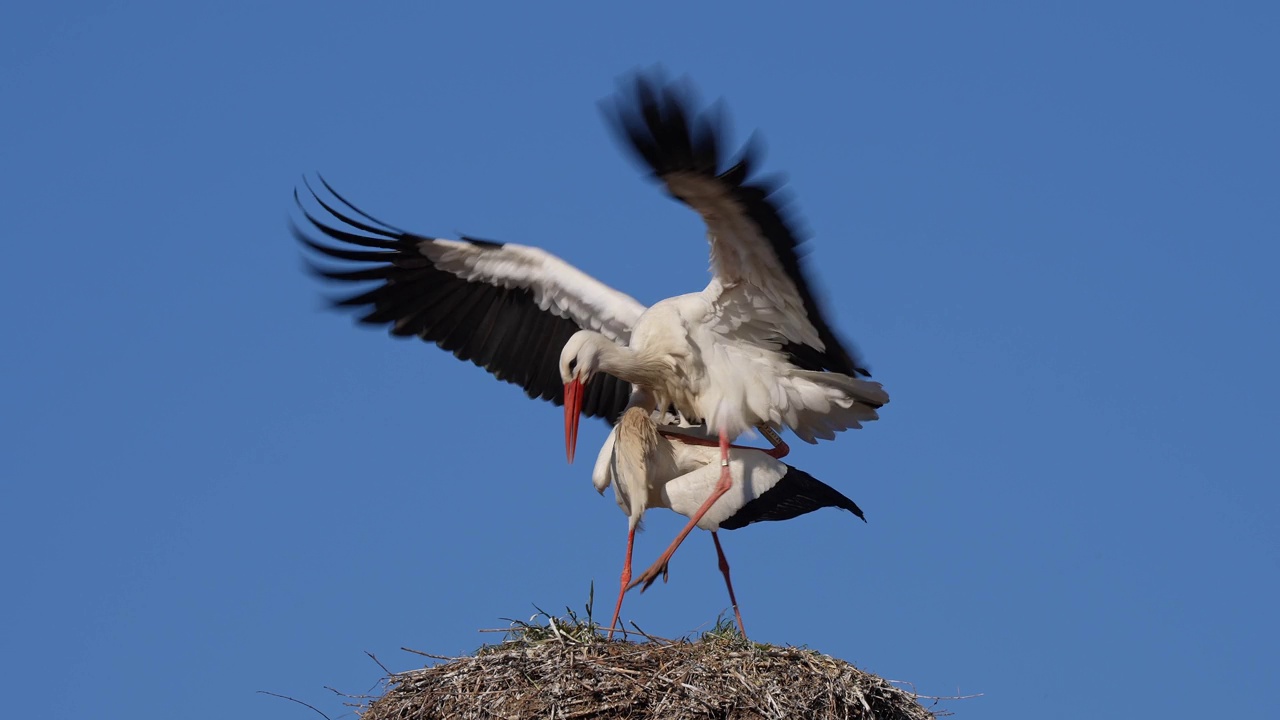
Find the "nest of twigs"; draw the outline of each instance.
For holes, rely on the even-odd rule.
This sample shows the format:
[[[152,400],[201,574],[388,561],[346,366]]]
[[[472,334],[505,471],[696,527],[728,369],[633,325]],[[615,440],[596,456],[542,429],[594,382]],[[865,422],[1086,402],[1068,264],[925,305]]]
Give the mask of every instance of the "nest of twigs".
[[[629,639],[607,639],[595,623],[571,615],[557,619],[543,614],[530,623],[515,622],[502,644],[484,647],[472,657],[454,658],[437,665],[390,675],[388,692],[363,709],[362,720],[396,720],[522,718],[578,719],[582,718],[745,719],[766,718],[926,720],[936,716],[917,702],[920,697],[840,660],[806,649],[755,644],[741,637],[731,623],[722,622],[696,640],[667,640],[632,631]]]

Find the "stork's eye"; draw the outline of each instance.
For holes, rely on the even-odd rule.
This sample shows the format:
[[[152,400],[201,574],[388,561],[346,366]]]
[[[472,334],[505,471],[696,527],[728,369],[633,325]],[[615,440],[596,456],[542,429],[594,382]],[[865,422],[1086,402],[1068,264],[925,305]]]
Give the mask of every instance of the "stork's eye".
[[[577,364],[577,360],[578,359],[574,358],[569,361],[568,365],[568,369],[571,375],[575,373]]]

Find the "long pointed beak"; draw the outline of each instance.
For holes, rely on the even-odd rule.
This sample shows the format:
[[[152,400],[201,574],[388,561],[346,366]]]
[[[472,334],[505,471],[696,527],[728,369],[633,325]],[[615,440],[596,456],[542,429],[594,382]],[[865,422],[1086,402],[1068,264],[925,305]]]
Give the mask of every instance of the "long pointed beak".
[[[574,378],[571,382],[565,384],[564,389],[565,430],[566,434],[566,452],[568,461],[571,465],[574,461],[584,390],[584,386],[578,378]]]

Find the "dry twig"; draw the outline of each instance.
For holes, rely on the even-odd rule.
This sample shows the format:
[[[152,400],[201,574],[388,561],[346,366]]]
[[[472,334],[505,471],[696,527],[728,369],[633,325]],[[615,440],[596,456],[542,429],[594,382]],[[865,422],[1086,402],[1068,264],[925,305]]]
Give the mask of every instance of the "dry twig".
[[[388,693],[363,709],[362,720],[402,720],[518,718],[661,718],[665,720],[789,718],[868,720],[930,720],[936,716],[917,702],[919,696],[834,658],[806,649],[753,644],[740,637],[731,623],[721,623],[696,641],[652,639],[643,643],[606,639],[594,622],[573,616],[552,618],[543,614],[541,621],[514,621],[503,643],[482,648],[473,656],[390,676]]]

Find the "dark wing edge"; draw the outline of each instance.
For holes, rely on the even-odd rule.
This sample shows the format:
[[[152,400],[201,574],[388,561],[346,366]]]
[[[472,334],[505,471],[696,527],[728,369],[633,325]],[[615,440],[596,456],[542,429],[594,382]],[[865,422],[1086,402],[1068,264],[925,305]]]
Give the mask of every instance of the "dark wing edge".
[[[786,464],[787,471],[775,485],[746,504],[728,519],[720,524],[721,529],[734,530],[756,522],[788,520],[824,507],[836,507],[846,509],[866,523],[864,512],[854,502],[838,491],[807,473]]]
[[[334,308],[357,311],[359,324],[388,327],[391,336],[421,338],[483,368],[501,380],[520,386],[529,397],[564,405],[563,388],[558,369],[559,354],[567,340],[581,328],[575,321],[539,308],[531,290],[467,280],[435,266],[418,248],[433,238],[403,231],[356,208],[320,177],[329,201],[303,180],[311,200],[323,213],[309,211],[296,188],[294,196],[305,226],[291,220],[291,234],[315,255],[342,262],[339,266],[321,265],[308,258],[306,263],[313,274],[339,285],[374,284],[356,293],[330,300]],[[606,373],[597,373],[587,385],[582,412],[613,424],[631,397],[631,385]],[[501,252],[502,243],[465,238],[460,241]]]
[[[802,369],[832,371],[854,376],[871,376],[855,349],[845,344],[830,327],[810,289],[801,261],[801,237],[795,220],[788,211],[780,177],[756,178],[753,173],[762,155],[761,143],[754,134],[744,145],[735,162],[723,170],[722,151],[727,138],[725,112],[719,102],[696,114],[688,110],[696,104],[689,82],[667,82],[658,70],[647,77],[641,72],[620,81],[620,88],[613,101],[600,103],[608,124],[660,182],[671,173],[693,174],[718,183],[736,201],[769,244],[777,260],[797,290],[807,316],[826,349],[822,351],[795,343],[784,344],[783,351]],[[672,195],[696,210],[690,199]]]

